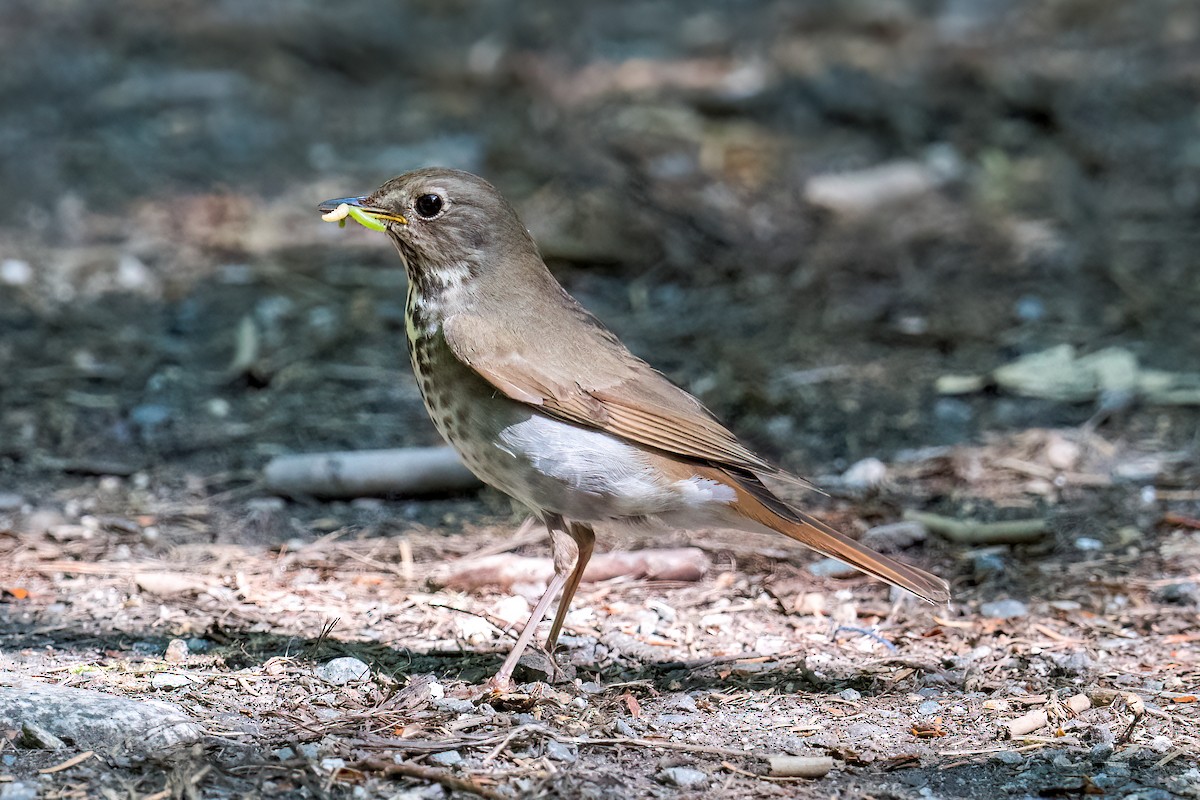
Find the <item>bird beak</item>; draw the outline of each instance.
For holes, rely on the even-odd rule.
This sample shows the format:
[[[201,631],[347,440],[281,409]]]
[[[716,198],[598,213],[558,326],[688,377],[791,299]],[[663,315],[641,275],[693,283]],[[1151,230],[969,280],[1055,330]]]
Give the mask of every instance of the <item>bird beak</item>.
[[[318,210],[322,215],[323,221],[343,221],[349,216],[364,225],[363,217],[380,222],[394,222],[404,225],[408,225],[408,220],[403,216],[369,205],[367,197],[348,197],[324,201],[318,205]]]

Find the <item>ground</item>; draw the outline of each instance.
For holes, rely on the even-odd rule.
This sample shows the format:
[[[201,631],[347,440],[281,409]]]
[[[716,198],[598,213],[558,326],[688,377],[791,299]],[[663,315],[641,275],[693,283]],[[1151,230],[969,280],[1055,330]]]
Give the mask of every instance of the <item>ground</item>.
[[[40,786],[44,796],[443,796],[454,777],[501,796],[1064,796],[1196,796],[1200,601],[1200,414],[1187,388],[1199,370],[1200,280],[1194,257],[1200,200],[1199,9],[1188,3],[764,3],[681,13],[669,2],[566,4],[513,16],[503,4],[180,6],[15,2],[0,23],[6,66],[0,97],[0,341],[0,685],[32,680],[173,703],[206,731],[195,745],[132,759],[103,752],[44,776],[84,748],[37,749],[13,733],[0,751],[0,792]],[[513,200],[559,278],[635,350],[699,396],[762,454],[816,480],[828,496],[781,486],[794,501],[851,534],[871,536],[952,582],[954,602],[932,608],[831,568],[785,541],[705,531],[600,534],[602,552],[692,547],[704,574],[674,581],[623,575],[583,586],[569,620],[556,681],[533,671],[517,697],[483,694],[537,581],[483,582],[476,557],[546,557],[543,538],[517,532],[525,513],[496,493],[334,501],[272,496],[260,470],[276,454],[436,444],[405,361],[402,270],[383,238],[318,222],[318,201],[367,191],[400,170],[439,163],[482,172]],[[1037,387],[995,377],[1013,359],[1065,344],[1124,366],[1067,395],[1065,369]],[[957,521],[1034,520],[1024,542],[961,541],[918,526],[877,530],[917,512]],[[770,755],[832,755],[833,771],[818,779],[770,779]],[[1012,738],[1008,722],[1043,709],[1050,724]],[[345,655],[370,666],[361,681],[330,673]],[[1170,397],[1145,388],[1169,371],[1185,388]]]

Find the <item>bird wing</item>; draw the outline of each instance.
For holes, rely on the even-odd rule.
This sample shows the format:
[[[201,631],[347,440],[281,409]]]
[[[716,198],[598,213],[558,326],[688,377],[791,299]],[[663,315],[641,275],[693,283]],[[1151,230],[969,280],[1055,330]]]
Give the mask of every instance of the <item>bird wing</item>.
[[[588,335],[576,326],[570,339],[545,330],[521,337],[523,353],[501,348],[497,342],[509,338],[486,335],[493,327],[478,316],[463,314],[450,317],[443,326],[443,336],[453,354],[510,399],[537,407],[548,415],[580,425],[608,432],[624,439],[676,455],[738,469],[776,475],[798,481],[747,449],[693,397],[625,349],[596,319],[579,309],[582,321],[588,323]]]

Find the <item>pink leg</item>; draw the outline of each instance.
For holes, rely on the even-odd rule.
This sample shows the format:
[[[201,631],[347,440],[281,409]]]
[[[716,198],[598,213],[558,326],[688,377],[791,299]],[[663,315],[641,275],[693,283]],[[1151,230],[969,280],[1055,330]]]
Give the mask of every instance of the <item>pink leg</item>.
[[[563,544],[569,545],[571,541],[566,532],[568,524],[558,515],[547,515],[545,521],[551,540],[554,555],[555,573],[522,630],[515,644],[503,663],[499,671],[488,681],[488,688],[494,691],[504,692],[511,689],[511,676],[522,655],[530,643],[540,622],[544,619],[551,603],[568,580],[568,567],[565,563]]]
[[[577,550],[574,567],[566,583],[547,642],[546,649],[553,659],[554,650],[572,601],[594,549],[595,534],[592,527],[576,523],[570,523],[568,531],[576,546]]]

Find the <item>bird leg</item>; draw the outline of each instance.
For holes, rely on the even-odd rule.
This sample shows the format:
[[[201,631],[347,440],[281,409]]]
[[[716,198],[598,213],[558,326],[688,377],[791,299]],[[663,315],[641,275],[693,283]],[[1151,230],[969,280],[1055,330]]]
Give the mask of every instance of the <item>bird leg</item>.
[[[595,535],[593,529],[589,526],[578,523],[569,523],[568,533],[576,546],[577,554],[574,561],[574,567],[565,585],[547,641],[546,649],[552,659],[556,644],[571,603],[594,549]],[[556,552],[555,561],[556,574],[558,571],[558,557]]]
[[[575,550],[582,554],[582,550],[576,546],[573,534],[568,532],[569,527],[560,515],[547,515],[544,519],[551,541],[554,564],[554,575],[530,616],[513,647],[497,673],[488,681],[488,688],[494,691],[505,692],[511,690],[511,676],[522,655],[530,643],[539,624],[546,615],[550,605],[558,593],[567,583],[572,564],[577,560]],[[588,554],[590,557],[590,538],[588,544]],[[573,593],[577,580],[570,590]]]

